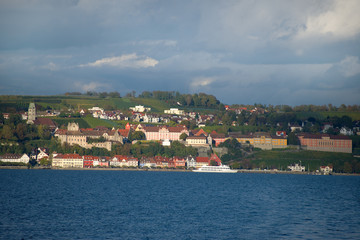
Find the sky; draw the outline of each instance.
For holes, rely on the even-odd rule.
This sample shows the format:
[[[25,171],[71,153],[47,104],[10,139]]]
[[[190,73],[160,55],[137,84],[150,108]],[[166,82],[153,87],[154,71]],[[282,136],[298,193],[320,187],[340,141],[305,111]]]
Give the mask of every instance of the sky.
[[[228,104],[286,104],[291,105],[314,104],[352,105],[360,103],[360,0],[263,0],[232,1],[192,0],[103,0],[0,0],[0,95],[53,95],[68,92],[107,91],[118,91],[123,95],[134,90],[138,94],[144,91],[178,91],[182,93],[205,93],[214,95],[222,102]]]

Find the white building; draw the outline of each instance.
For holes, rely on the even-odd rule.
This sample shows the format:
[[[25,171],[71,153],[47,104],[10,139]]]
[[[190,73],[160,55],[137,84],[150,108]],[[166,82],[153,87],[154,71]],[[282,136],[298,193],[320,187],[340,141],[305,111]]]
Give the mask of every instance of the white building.
[[[89,108],[88,111],[92,113],[95,112],[100,111],[102,114],[104,111],[105,110],[99,107],[92,107],[94,108]]]
[[[340,134],[343,135],[349,136],[353,135],[353,133],[352,129],[346,127],[342,127],[340,130]]]
[[[189,156],[191,157],[187,157],[186,160],[186,164],[188,169],[191,168],[196,168],[196,161],[193,157]]]
[[[1,156],[0,157],[0,161],[5,162],[11,162],[24,163],[28,163],[30,159],[28,155],[26,154],[20,155],[22,154],[12,154],[8,153]]]
[[[305,172],[305,166],[301,166],[301,164],[294,164],[296,165],[292,165],[288,166],[288,170],[289,169],[293,172]]]
[[[177,108],[171,108],[168,110],[164,110],[164,113],[167,114],[182,115],[184,115],[184,110],[180,110]]]
[[[324,174],[328,174],[332,172],[333,172],[333,167],[331,166],[321,166],[320,169],[320,171],[324,173]]]
[[[128,108],[131,110],[135,112],[140,112],[151,111],[151,108],[145,108],[144,106],[140,105],[137,106]]]
[[[52,158],[52,165],[53,167],[68,168],[83,168],[83,158],[78,154],[58,154]]]

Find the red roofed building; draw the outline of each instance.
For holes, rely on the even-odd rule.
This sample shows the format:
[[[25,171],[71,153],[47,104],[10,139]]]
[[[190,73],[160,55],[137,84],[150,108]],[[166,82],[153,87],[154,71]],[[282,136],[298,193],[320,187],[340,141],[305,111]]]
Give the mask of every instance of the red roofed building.
[[[146,140],[161,141],[165,140],[169,140],[173,141],[180,140],[180,135],[183,133],[187,133],[185,134],[189,135],[189,133],[188,129],[184,126],[171,127],[165,126],[146,126],[142,127],[141,125],[137,127],[137,131],[141,131],[145,134],[146,138]]]
[[[217,156],[218,155],[214,153],[212,154],[211,155],[209,159],[209,163],[210,165],[212,161],[216,163],[217,167],[218,166],[222,165],[221,159]]]
[[[301,148],[308,150],[321,151],[331,152],[335,152],[352,153],[352,140],[347,136],[338,135],[320,134],[308,134],[304,133],[306,134],[299,134],[298,137],[300,141]]]
[[[210,134],[211,137],[216,147],[220,144],[226,141],[227,138],[226,138],[225,134],[220,134],[215,131],[212,131]]]
[[[52,160],[52,165],[53,167],[68,168],[83,168],[83,158],[78,154],[59,154],[55,156],[54,156]]]
[[[83,157],[83,168],[91,168],[95,165],[94,164],[93,165],[94,161],[99,161],[100,159],[100,158],[96,156],[86,155],[84,156]]]
[[[209,162],[209,157],[196,157],[196,168],[199,168],[203,166],[204,165],[208,166],[210,161]]]

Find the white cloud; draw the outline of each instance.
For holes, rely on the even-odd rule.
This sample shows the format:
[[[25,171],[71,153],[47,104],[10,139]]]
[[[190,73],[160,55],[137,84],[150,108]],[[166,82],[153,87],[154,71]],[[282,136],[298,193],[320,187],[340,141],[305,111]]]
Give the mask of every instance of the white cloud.
[[[346,77],[351,77],[356,75],[360,73],[360,67],[359,58],[357,57],[351,56],[347,56],[346,58],[341,61],[338,65],[342,74]]]
[[[76,89],[79,89],[83,91],[83,92],[92,91],[98,91],[100,89],[108,89],[111,87],[107,84],[96,82],[91,82],[86,84],[81,82],[75,82],[74,85]]]
[[[298,37],[303,38],[314,36],[322,35],[329,36],[342,39],[345,38],[349,38],[355,36],[360,33],[360,1],[356,0],[335,0],[333,3],[331,8],[317,15],[313,16],[309,16],[307,20],[305,29],[299,32]]]
[[[80,67],[100,67],[107,66],[119,68],[143,68],[154,67],[160,62],[152,58],[145,56],[139,56],[135,53],[132,54],[128,54],[115,57],[105,58],[100,59],[90,63],[84,65],[80,65]]]
[[[194,92],[198,91],[199,90],[203,91],[205,90],[209,90],[212,83],[216,81],[216,78],[214,77],[197,77],[193,79],[189,86],[191,91]]]
[[[160,45],[168,47],[176,47],[178,43],[177,42],[176,40],[142,40],[144,41],[133,42],[134,45],[140,45],[153,46]]]

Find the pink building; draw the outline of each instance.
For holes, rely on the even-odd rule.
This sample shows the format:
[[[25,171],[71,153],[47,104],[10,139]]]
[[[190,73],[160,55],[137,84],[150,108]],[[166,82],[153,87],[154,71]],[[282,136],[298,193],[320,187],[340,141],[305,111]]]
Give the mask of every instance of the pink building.
[[[188,129],[184,126],[171,127],[165,126],[159,126],[161,127],[155,126],[144,126],[146,127],[142,127],[138,130],[144,132],[145,136],[146,136],[146,140],[160,141],[167,140],[176,141],[174,140],[179,140],[182,133],[187,133],[185,134],[189,135],[189,133]]]

